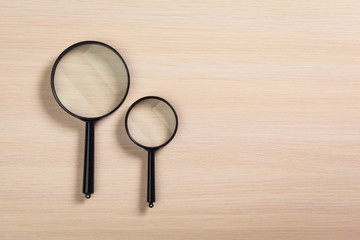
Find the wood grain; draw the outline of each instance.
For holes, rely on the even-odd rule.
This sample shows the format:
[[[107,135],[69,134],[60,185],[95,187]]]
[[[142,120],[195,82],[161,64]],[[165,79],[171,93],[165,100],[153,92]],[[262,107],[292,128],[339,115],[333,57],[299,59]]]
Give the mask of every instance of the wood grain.
[[[66,1],[0,1],[0,132],[0,239],[286,239],[358,239],[360,234],[360,60],[360,2],[354,0],[300,1]],[[130,69],[131,83],[129,94],[123,105],[114,113],[96,125],[96,190],[91,200],[85,200],[81,194],[84,134],[84,124],[66,113],[57,105],[50,91],[49,74],[55,58],[69,45],[82,40],[97,40],[110,44],[122,54]],[[170,101],[179,114],[179,130],[173,141],[157,154],[157,201],[154,209],[146,209],[146,153],[130,141],[124,130],[124,113],[135,100],[146,95],[158,95]]]

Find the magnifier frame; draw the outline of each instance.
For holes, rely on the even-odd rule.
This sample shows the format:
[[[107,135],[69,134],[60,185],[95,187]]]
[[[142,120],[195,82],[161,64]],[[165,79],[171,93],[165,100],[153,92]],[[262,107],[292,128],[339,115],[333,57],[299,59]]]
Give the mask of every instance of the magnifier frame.
[[[83,182],[83,188],[82,192],[84,193],[86,198],[90,198],[92,193],[94,193],[94,163],[95,127],[95,123],[99,120],[109,115],[118,109],[126,99],[129,90],[130,84],[130,77],[129,70],[124,60],[120,54],[116,50],[110,46],[104,43],[96,41],[83,41],[74,44],[67,48],[59,55],[54,64],[51,73],[51,87],[54,98],[63,110],[72,116],[86,122],[85,141],[85,152]],[[83,45],[99,45],[104,47],[110,50],[118,56],[122,63],[125,68],[127,75],[127,85],[125,93],[123,98],[115,108],[109,112],[101,116],[95,117],[86,117],[78,115],[72,112],[64,106],[58,97],[56,92],[55,85],[55,75],[56,69],[59,63],[63,57],[73,49]]]
[[[131,140],[137,145],[148,151],[153,150],[151,151],[155,151],[163,147],[169,143],[174,137],[176,134],[178,127],[178,118],[177,114],[175,110],[169,102],[162,98],[157,96],[147,96],[142,98],[141,98],[136,101],[131,105],[126,114],[125,119],[125,128],[128,135]],[[163,102],[169,106],[173,112],[175,117],[175,128],[173,133],[171,137],[164,143],[158,146],[153,147],[149,147],[141,144],[136,141],[132,136],[129,130],[128,125],[128,118],[132,109],[140,102],[148,99],[152,99],[159,100]]]
[[[51,73],[51,87],[53,95],[57,102],[63,110],[64,110],[69,114],[83,121],[88,122],[93,122],[98,120],[109,115],[118,109],[122,104],[126,98],[129,90],[130,84],[130,77],[129,70],[123,58],[122,57],[115,49],[108,45],[104,43],[96,41],[83,41],[72,45],[66,49],[59,55],[54,64]],[[90,117],[84,117],[76,114],[67,109],[61,102],[56,93],[54,79],[55,81],[55,74],[57,66],[63,57],[69,52],[75,48],[84,45],[89,45],[91,44],[99,45],[109,49],[117,55],[121,60],[125,67],[127,74],[128,82],[126,91],[124,96],[122,100],[113,110],[106,114],[98,117],[88,118]]]
[[[148,170],[147,193],[147,202],[149,203],[148,207],[153,208],[155,200],[155,153],[158,149],[163,147],[169,143],[174,137],[176,134],[178,127],[178,118],[177,114],[175,110],[169,102],[162,98],[157,96],[147,96],[142,98],[141,98],[136,101],[131,105],[126,114],[125,119],[125,128],[128,135],[131,140],[137,145],[144,149],[148,152]],[[164,143],[158,146],[153,147],[149,147],[141,144],[134,139],[131,134],[128,127],[128,118],[132,109],[140,102],[148,99],[152,99],[159,100],[163,102],[168,105],[173,112],[173,113],[175,117],[175,128],[173,133],[171,137]]]

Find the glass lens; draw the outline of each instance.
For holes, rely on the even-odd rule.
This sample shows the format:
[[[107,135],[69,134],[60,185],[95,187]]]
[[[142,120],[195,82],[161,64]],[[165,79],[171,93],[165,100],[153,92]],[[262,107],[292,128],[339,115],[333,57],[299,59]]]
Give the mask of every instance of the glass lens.
[[[105,46],[94,44],[84,44],[76,47],[65,54],[58,63],[55,71],[54,80],[54,86],[57,97],[66,109],[75,114],[82,117],[91,118],[99,117],[107,114],[114,110],[123,100],[126,95],[129,82],[127,69],[122,59],[112,50]]]
[[[144,146],[149,147],[157,147],[167,142],[171,138],[174,133],[176,129],[176,121],[175,113],[168,104],[162,101],[157,99],[145,99],[139,102],[130,110],[127,121],[127,125],[129,133],[134,140],[138,143]]]

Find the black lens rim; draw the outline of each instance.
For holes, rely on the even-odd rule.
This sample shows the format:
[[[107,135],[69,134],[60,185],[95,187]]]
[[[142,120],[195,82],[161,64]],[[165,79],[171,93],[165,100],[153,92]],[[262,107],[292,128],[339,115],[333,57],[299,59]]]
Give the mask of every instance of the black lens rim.
[[[52,68],[51,75],[51,87],[53,95],[55,99],[62,109],[68,113],[69,114],[81,120],[86,122],[91,121],[96,121],[111,114],[119,108],[125,100],[128,94],[129,89],[130,85],[130,77],[129,70],[126,64],[126,63],[120,54],[112,47],[102,42],[96,41],[83,41],[74,44],[67,48],[59,55],[54,64]],[[55,72],[58,64],[63,57],[74,48],[84,45],[89,45],[91,44],[103,46],[109,49],[115,53],[120,59],[123,63],[126,69],[128,82],[126,91],[124,96],[122,100],[113,110],[106,114],[98,117],[84,117],[76,114],[67,109],[61,102],[57,95],[54,82]]]
[[[147,96],[143,97],[134,102],[129,108],[126,114],[125,119],[125,127],[127,134],[132,141],[137,145],[149,151],[154,151],[165,146],[166,145],[170,142],[172,141],[172,140],[175,136],[177,132],[178,126],[178,117],[176,112],[172,105],[166,100],[160,97],[156,96]],[[141,144],[136,141],[132,136],[130,133],[128,126],[128,118],[130,113],[134,106],[140,102],[148,99],[152,99],[159,100],[163,102],[169,106],[173,112],[175,117],[176,123],[174,131],[171,137],[164,143],[158,146],[153,147],[149,147]]]

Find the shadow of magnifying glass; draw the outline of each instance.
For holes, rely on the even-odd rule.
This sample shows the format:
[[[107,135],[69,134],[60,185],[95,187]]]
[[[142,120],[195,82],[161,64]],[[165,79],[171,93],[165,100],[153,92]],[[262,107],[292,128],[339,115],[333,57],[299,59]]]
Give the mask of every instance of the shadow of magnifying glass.
[[[80,188],[82,170],[83,154],[83,142],[82,137],[84,133],[83,127],[80,121],[73,121],[73,118],[65,112],[61,110],[55,100],[51,91],[51,87],[49,81],[51,74],[51,68],[53,64],[47,65],[42,74],[41,79],[39,83],[39,92],[40,100],[45,111],[51,118],[54,121],[58,124],[59,128],[69,128],[76,132],[78,136],[77,140],[76,151],[77,154],[75,167],[76,171],[74,182],[77,190]],[[77,202],[83,202],[85,199],[79,195],[76,189],[74,196]]]

